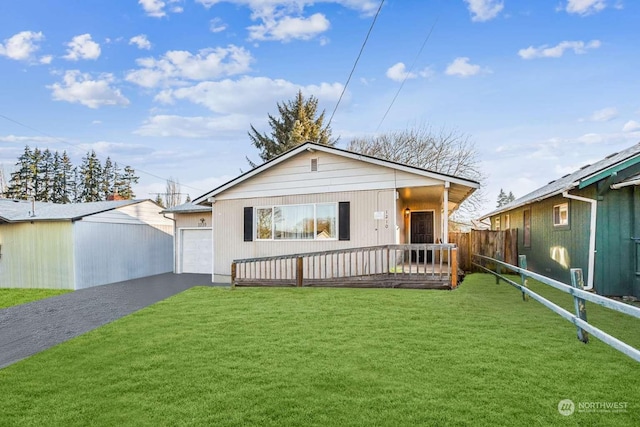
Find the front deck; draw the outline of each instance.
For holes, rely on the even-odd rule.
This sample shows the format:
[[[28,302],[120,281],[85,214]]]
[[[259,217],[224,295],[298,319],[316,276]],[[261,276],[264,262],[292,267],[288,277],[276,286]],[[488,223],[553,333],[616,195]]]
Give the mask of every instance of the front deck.
[[[237,286],[286,286],[309,287],[394,288],[429,289],[454,289],[458,283],[457,252],[455,246],[450,244],[410,244],[408,245],[390,245],[291,255],[237,260],[232,265],[232,285]]]

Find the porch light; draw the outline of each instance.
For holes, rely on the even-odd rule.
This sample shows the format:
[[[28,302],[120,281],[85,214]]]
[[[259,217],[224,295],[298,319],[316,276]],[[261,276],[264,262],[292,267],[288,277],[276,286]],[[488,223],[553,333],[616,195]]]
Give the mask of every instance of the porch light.
[[[404,211],[405,216],[409,216],[411,211],[410,212],[410,208],[408,206]]]

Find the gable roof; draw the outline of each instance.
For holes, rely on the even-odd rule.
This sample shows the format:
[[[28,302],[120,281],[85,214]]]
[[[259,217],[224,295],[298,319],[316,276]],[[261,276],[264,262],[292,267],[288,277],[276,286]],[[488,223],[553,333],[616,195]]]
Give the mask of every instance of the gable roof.
[[[44,202],[34,202],[22,200],[4,199],[0,199],[0,220],[7,222],[42,221],[74,221],[87,216],[104,212],[125,206],[141,203],[148,200],[127,200],[107,201],[83,203],[59,204]],[[32,214],[35,206],[35,215]]]
[[[206,202],[208,198],[213,197],[232,187],[253,177],[272,167],[277,165],[305,151],[319,151],[369,163],[411,173],[422,176],[466,186],[476,190],[481,185],[476,181],[447,174],[440,173],[379,158],[338,148],[311,142],[306,142],[229,181],[193,200],[192,204],[200,204]]]
[[[575,188],[584,188],[629,167],[640,163],[640,143],[635,145],[618,153],[614,153],[591,165],[587,165],[572,173],[550,182],[550,183],[500,208],[482,216],[480,219],[484,219],[519,207],[552,197]]]

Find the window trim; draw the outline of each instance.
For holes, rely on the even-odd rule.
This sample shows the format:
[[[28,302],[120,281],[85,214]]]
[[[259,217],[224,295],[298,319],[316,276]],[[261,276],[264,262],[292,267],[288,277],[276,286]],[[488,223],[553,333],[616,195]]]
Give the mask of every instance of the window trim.
[[[498,216],[494,218],[494,231],[500,231],[501,229],[501,220],[500,216]]]
[[[531,227],[532,223],[531,212],[531,207],[523,209],[523,248],[531,248]]]
[[[552,222],[554,229],[568,229],[570,226],[570,214],[569,216],[570,208],[568,202],[561,202],[563,203],[554,204],[552,210]],[[563,211],[562,207],[565,207],[566,211],[566,223],[559,222],[561,223],[556,223],[556,208],[558,208],[558,218],[562,219],[561,218],[562,211]]]
[[[504,228],[505,230],[509,230],[510,228],[510,214],[505,214],[504,219]]]
[[[291,242],[327,241],[339,241],[339,206],[338,202],[320,202],[318,203],[280,204],[269,206],[258,206],[254,207],[254,218],[255,231],[254,235],[256,241],[268,241]],[[275,229],[274,212],[275,208],[290,207],[298,207],[300,206],[313,206],[313,212],[314,225],[313,232],[313,238],[309,239],[279,239],[275,238]],[[317,238],[317,228],[318,224],[317,211],[317,205],[333,205],[335,208],[335,237],[332,237],[320,239]],[[271,238],[258,238],[258,226],[257,222],[258,218],[257,211],[259,209],[271,209]]]

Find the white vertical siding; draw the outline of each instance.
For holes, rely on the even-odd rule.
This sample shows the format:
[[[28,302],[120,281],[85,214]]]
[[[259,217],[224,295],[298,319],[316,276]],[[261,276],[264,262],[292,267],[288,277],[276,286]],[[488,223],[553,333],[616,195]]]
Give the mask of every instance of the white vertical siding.
[[[321,152],[304,152],[266,170],[242,183],[236,185],[216,196],[217,200],[230,199],[241,199],[267,196],[281,196],[301,194],[312,194],[329,192],[342,192],[364,190],[392,189],[401,187],[424,186],[441,186],[443,181],[423,176],[348,158],[343,156]],[[314,157],[318,159],[318,166],[317,171],[311,171],[311,161]]]
[[[214,265],[215,281],[224,281],[229,279],[231,262],[236,259],[330,250],[355,247],[391,244],[395,243],[394,216],[395,190],[337,192],[331,193],[266,197],[236,200],[218,200],[214,206]],[[346,202],[350,202],[350,241],[326,240],[302,241],[261,241],[243,242],[243,208],[249,207],[331,202]],[[387,220],[374,220],[375,211],[387,212]]]
[[[77,289],[169,272],[173,271],[173,225],[163,226],[151,226],[144,224],[130,224],[77,221],[74,225],[74,249],[76,264],[75,280]]]
[[[0,242],[2,254],[0,261],[0,287],[70,289],[74,289],[72,226],[70,222],[55,221],[51,222],[0,224]]]

